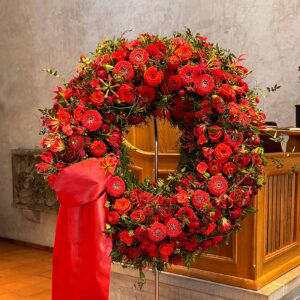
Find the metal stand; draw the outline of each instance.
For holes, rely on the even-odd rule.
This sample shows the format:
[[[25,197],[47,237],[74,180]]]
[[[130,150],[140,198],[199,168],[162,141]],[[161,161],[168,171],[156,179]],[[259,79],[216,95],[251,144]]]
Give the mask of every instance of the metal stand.
[[[157,183],[158,179],[158,137],[157,120],[155,116],[154,119],[154,129],[155,147],[155,166],[154,171],[155,183]],[[155,300],[159,300],[159,273],[156,269],[155,272]]]

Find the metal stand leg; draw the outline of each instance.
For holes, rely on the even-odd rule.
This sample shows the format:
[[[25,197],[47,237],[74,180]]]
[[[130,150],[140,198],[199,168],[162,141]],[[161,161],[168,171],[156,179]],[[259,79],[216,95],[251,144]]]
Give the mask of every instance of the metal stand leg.
[[[155,146],[155,164],[154,173],[155,181],[157,184],[158,178],[158,137],[157,120],[155,116],[154,119],[154,128]],[[156,269],[155,272],[155,300],[159,300],[159,273]]]

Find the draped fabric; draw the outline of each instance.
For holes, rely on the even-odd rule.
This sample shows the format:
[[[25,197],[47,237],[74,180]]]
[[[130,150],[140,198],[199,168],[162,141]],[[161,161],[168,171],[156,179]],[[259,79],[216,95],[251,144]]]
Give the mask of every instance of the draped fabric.
[[[52,300],[105,300],[109,299],[109,290],[111,261],[110,254],[112,247],[112,239],[103,232],[106,223],[105,216],[105,203],[107,199],[105,190],[108,177],[96,158],[92,158],[72,165],[63,169],[59,174],[55,182],[54,188],[57,194],[60,205],[56,229],[56,233],[53,257],[52,294]]]

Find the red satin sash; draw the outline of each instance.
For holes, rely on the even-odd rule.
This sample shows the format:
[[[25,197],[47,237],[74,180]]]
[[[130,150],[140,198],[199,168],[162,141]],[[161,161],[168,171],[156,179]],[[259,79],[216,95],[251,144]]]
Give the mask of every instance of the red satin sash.
[[[108,177],[100,166],[99,162],[95,157],[72,165],[62,170],[59,174],[55,182],[54,188],[57,193],[60,205],[56,229],[56,233],[53,257],[52,294],[52,300],[109,300],[109,294],[111,259],[109,255],[112,248],[112,239],[103,233],[105,226],[105,209],[104,204],[107,198],[105,190]]]

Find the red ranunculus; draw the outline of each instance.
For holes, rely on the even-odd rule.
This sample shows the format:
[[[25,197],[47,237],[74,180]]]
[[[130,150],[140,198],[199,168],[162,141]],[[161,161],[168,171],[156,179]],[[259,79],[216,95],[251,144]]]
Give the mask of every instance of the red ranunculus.
[[[233,152],[232,151],[231,147],[224,143],[219,143],[221,144],[218,144],[214,151],[214,154],[216,158],[222,162],[224,162],[228,160],[231,156]]]
[[[112,58],[116,61],[118,62],[123,60],[124,61],[127,55],[126,51],[122,49],[120,50],[118,50],[112,53]]]
[[[219,140],[223,135],[223,131],[221,127],[216,125],[215,125],[208,127],[208,134],[211,141],[215,142]]]
[[[102,140],[95,140],[91,145],[90,147],[90,151],[92,155],[96,157],[100,157],[104,155],[106,153],[107,149],[106,145],[105,144]]]
[[[162,82],[162,74],[160,70],[159,72],[155,66],[152,66],[147,69],[144,74],[144,80],[146,84],[152,87],[156,87],[158,85]]]
[[[165,238],[167,234],[167,230],[165,225],[161,223],[157,222],[154,222],[149,229],[148,232],[149,239],[155,242],[157,242],[161,241]]]
[[[118,213],[114,211],[110,211],[106,216],[107,223],[111,224],[112,225],[118,224],[120,217]]]
[[[128,84],[124,84],[119,88],[118,92],[119,98],[123,103],[133,103],[135,99],[134,90],[132,86]]]
[[[129,61],[134,65],[142,65],[146,64],[149,60],[149,57],[148,52],[143,49],[139,48],[137,48],[132,51],[129,56]]]
[[[225,193],[226,192],[228,188],[228,184],[226,179],[222,176],[212,176],[209,181],[208,185],[208,189],[210,193],[216,196],[218,196]]]
[[[130,215],[130,218],[135,222],[140,223],[144,223],[145,219],[145,214],[144,216],[143,210],[139,209],[134,210]]]
[[[102,123],[102,118],[99,112],[95,110],[87,110],[83,115],[81,120],[82,124],[88,131],[92,132],[96,131],[101,127]]]
[[[206,207],[210,206],[210,203],[209,194],[202,190],[196,190],[193,194],[192,196],[192,200],[191,201],[193,206],[198,210],[199,210]]]
[[[205,74],[198,77],[197,78],[194,82],[195,84],[195,91],[198,95],[205,96],[211,93],[213,90],[215,86],[213,78],[210,75],[206,74]]]
[[[152,102],[150,101],[154,100],[156,93],[154,88],[145,85],[141,85],[143,86],[140,86],[135,89],[137,93],[141,98],[147,102]]]
[[[179,236],[182,232],[181,228],[181,224],[177,219],[173,218],[171,218],[166,224],[167,235],[172,238]]]
[[[118,200],[117,198],[113,206],[113,207],[119,214],[123,215],[128,213],[131,208],[131,204],[129,200],[126,198],[119,198]]]
[[[221,172],[222,170],[222,163],[218,160],[211,160],[208,164],[209,173],[212,175],[215,175]]]
[[[120,232],[119,235],[120,240],[127,245],[131,245],[133,241],[133,237],[129,232],[128,230],[124,230]]]
[[[68,144],[71,149],[75,151],[77,151],[82,148],[84,141],[84,137],[78,134],[74,134],[69,137],[69,141]]]
[[[115,75],[123,77],[126,81],[130,81],[134,76],[134,71],[131,63],[127,61],[119,61],[115,66],[113,70],[113,71]]]
[[[208,165],[204,162],[200,162],[196,167],[197,172],[201,174],[205,173],[208,167]]]
[[[224,164],[222,171],[225,175],[231,175],[236,173],[237,172],[237,168],[235,164],[232,162],[228,162]]]
[[[104,96],[102,92],[98,91],[94,92],[90,95],[90,98],[89,98],[93,105],[97,107],[101,107],[104,101]]]
[[[148,230],[144,227],[139,227],[135,229],[134,235],[137,240],[143,242],[148,240]]]
[[[176,49],[175,54],[176,55],[178,56],[180,60],[184,62],[189,60],[192,55],[192,51],[189,45],[184,45],[180,46]]]
[[[110,178],[107,183],[107,190],[108,194],[112,196],[113,197],[117,197],[121,196],[124,192],[126,187],[124,182],[123,179],[117,176],[114,176]]]

